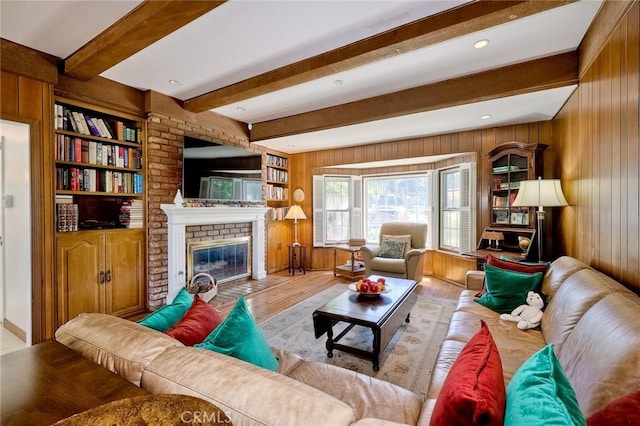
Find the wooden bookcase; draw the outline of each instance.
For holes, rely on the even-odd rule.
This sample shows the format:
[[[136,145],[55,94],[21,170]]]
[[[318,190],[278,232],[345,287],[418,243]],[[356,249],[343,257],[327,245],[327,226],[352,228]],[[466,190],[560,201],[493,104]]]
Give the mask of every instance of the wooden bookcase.
[[[490,224],[495,227],[521,227],[530,228],[535,227],[535,209],[527,207],[516,207],[512,205],[518,193],[521,181],[535,179],[543,173],[543,153],[547,146],[543,144],[526,144],[518,142],[509,142],[497,146],[485,155],[490,163],[491,174],[490,179]]]
[[[99,312],[122,316],[145,312],[146,302],[145,159],[145,123],[144,118],[56,96],[54,110],[55,199],[56,256],[57,326],[84,312]]]

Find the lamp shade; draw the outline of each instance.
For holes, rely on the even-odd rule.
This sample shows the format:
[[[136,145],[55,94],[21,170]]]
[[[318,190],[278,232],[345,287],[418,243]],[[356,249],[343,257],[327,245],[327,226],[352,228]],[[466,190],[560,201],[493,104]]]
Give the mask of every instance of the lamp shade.
[[[285,219],[307,219],[303,211],[299,205],[294,205],[289,208],[289,209],[285,217]]]
[[[512,204],[513,207],[552,207],[567,206],[568,204],[562,190],[560,180],[558,179],[540,179],[536,180],[529,180],[521,181],[517,197]]]

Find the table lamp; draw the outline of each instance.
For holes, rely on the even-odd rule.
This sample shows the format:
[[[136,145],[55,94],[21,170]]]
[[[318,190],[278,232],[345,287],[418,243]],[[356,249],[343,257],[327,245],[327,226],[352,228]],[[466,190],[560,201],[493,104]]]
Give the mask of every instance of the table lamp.
[[[568,204],[562,190],[560,180],[556,179],[545,179],[539,178],[536,180],[529,180],[521,181],[517,197],[512,204],[513,207],[538,207],[537,213],[538,237],[538,261],[542,261],[542,232],[545,215],[544,207],[554,207],[567,206]]]
[[[303,211],[299,205],[292,205],[289,209],[284,219],[294,219],[294,239],[293,246],[299,246],[298,237],[298,219],[307,219]]]

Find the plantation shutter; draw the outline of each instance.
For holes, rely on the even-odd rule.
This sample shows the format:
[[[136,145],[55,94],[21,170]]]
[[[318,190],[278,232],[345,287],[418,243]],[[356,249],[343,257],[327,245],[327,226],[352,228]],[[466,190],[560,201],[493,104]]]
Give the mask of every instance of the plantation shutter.
[[[242,188],[243,183],[241,179],[233,179],[233,199],[235,199],[240,200],[244,198],[243,195],[243,186]]]
[[[313,243],[314,247],[320,247],[324,246],[325,232],[325,222],[324,218],[325,214],[324,209],[324,175],[314,175],[313,178]]]
[[[475,229],[475,184],[476,180],[475,163],[461,163],[460,168],[461,196],[460,219],[460,247],[459,249],[461,253],[469,253],[475,249],[476,232]]]
[[[361,176],[352,176],[351,179],[352,184],[351,187],[351,200],[350,205],[352,206],[351,213],[350,236],[352,238],[362,238],[363,234],[362,198],[362,180]]]

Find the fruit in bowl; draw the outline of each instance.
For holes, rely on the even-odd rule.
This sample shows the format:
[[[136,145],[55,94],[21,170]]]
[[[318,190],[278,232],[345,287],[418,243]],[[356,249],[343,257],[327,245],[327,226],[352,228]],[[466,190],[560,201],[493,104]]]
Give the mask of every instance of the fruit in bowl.
[[[385,287],[386,283],[384,278],[381,277],[374,281],[367,278],[358,280],[355,284],[355,291],[365,294],[372,294],[381,293],[385,291]]]

